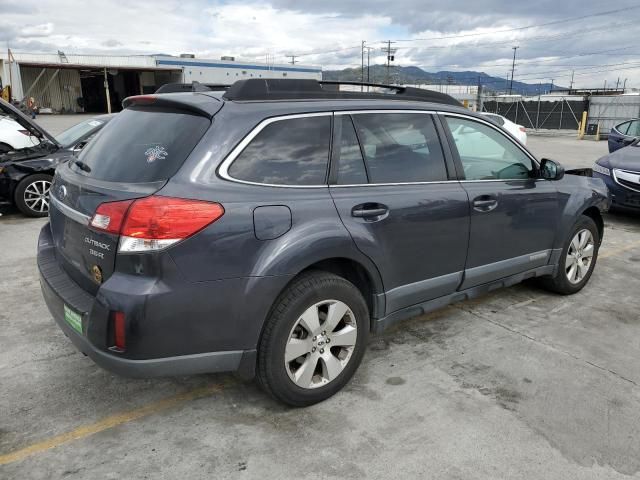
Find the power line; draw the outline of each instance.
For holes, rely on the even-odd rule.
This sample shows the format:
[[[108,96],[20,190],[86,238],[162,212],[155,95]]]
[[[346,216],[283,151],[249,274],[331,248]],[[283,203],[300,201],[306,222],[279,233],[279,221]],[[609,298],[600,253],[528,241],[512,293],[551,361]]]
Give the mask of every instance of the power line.
[[[614,29],[619,30],[626,27],[632,26],[636,27],[639,21],[636,20],[626,22],[582,29],[574,31],[552,35],[526,36],[518,38],[518,42],[535,40],[554,41],[563,38],[567,38],[584,35],[597,31]],[[482,43],[474,42],[452,45],[434,46],[418,47],[420,46],[402,47],[396,47],[396,50],[401,49],[438,50],[449,49],[482,48],[490,48],[504,45],[504,41],[496,41]],[[353,50],[361,49],[361,45],[350,46],[325,50],[316,50],[309,52],[300,52],[295,54],[296,58],[310,56],[325,55]],[[426,39],[406,39],[397,41],[407,42],[428,40]],[[265,54],[249,55],[245,58],[262,58]],[[386,44],[386,41],[378,41],[370,44],[374,45],[379,44],[379,45]],[[506,30],[500,31],[486,32],[482,34],[502,33]],[[290,58],[292,56],[282,53],[281,56]],[[453,38],[451,37],[436,37],[439,38]],[[465,35],[462,38],[473,34]]]
[[[507,33],[515,31],[520,31],[529,29],[542,27],[580,20],[597,16],[609,15],[625,11],[626,12],[632,10],[639,9],[640,6],[634,6],[618,9],[605,11],[574,17],[538,24],[495,31],[485,32],[480,32],[447,36],[423,38],[405,39],[395,39],[396,42],[419,41],[430,41],[446,39],[460,38],[464,38],[492,34]]]

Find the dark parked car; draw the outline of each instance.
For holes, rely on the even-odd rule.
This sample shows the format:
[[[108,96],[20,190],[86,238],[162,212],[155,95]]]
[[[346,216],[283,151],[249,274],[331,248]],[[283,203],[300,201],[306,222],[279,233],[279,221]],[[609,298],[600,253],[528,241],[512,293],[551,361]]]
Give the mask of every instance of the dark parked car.
[[[640,209],[640,138],[632,142],[629,146],[619,149],[612,153],[603,157],[597,161],[593,168],[593,176],[597,178],[602,179],[607,186],[611,195],[613,205],[625,208]]]
[[[30,147],[0,152],[0,198],[15,204],[22,213],[29,216],[42,217],[48,215],[49,205],[49,191],[55,168],[75,153],[79,152],[94,135],[111,119],[113,115],[103,115],[91,118],[81,122],[55,137],[51,135],[15,107],[0,99],[0,112],[14,119],[34,137],[37,138],[36,144]]]
[[[362,359],[370,332],[377,332],[398,321],[537,276],[550,290],[569,295],[583,289],[594,268],[603,233],[602,211],[608,207],[607,187],[600,180],[567,174],[552,160],[539,161],[496,124],[463,108],[448,95],[402,87],[388,87],[395,93],[383,94],[336,91],[336,84],[303,80],[248,80],[235,83],[227,92],[194,92],[132,97],[124,100],[124,109],[74,161],[58,167],[52,187],[50,221],[39,234],[38,259],[43,294],[52,315],[77,348],[105,368],[128,377],[233,371],[248,377],[255,375],[263,388],[279,400],[297,406],[308,405],[333,395],[348,382]]]
[[[635,119],[631,120],[628,120],[613,127],[610,132],[608,138],[608,148],[610,153],[611,153],[632,143],[636,138],[640,138],[640,119]]]

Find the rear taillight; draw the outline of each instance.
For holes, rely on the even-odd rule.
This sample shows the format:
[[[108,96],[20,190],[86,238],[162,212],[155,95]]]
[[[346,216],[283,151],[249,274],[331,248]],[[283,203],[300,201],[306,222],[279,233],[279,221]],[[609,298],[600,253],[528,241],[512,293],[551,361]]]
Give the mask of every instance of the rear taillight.
[[[522,132],[526,132],[526,128],[522,126],[519,126],[519,130]]]
[[[120,234],[121,227],[128,209],[133,201],[131,200],[124,201],[103,203],[99,205],[90,223],[93,228],[114,234]]]
[[[132,201],[116,202],[109,202],[100,205],[91,221],[91,226],[96,229],[120,235],[119,252],[144,252],[161,250],[193,235],[218,219],[224,214],[224,208],[219,203],[160,196],[152,196]]]
[[[19,129],[18,132],[26,136],[31,136],[31,133],[27,130],[25,130]]]

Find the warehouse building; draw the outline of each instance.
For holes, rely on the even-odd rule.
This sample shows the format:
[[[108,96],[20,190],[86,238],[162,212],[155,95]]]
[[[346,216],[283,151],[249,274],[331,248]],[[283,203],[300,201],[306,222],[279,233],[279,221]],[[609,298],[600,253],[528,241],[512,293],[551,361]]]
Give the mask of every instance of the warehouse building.
[[[227,85],[244,78],[308,78],[321,80],[321,68],[313,66],[239,62],[232,57],[224,57],[220,60],[199,59],[191,55],[182,55],[178,57],[162,55],[141,55],[119,56],[95,55],[66,55],[62,52],[54,54],[13,53],[8,52],[0,56],[0,90],[4,93],[3,97],[19,101],[32,96],[41,111],[55,113],[78,113],[87,112],[98,113],[121,110],[121,100],[132,95],[152,93],[163,84],[178,82],[190,83],[194,81]]]

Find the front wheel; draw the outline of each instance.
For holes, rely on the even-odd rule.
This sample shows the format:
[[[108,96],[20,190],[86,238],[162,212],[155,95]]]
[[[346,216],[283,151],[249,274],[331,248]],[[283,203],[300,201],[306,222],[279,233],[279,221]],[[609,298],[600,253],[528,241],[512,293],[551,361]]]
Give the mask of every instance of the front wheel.
[[[600,243],[600,234],[594,221],[590,217],[581,216],[576,223],[570,233],[563,249],[556,274],[552,277],[542,279],[542,286],[554,292],[566,295],[577,293],[587,284],[593,272],[597,259]]]
[[[46,174],[35,174],[22,179],[16,188],[14,198],[15,204],[20,211],[24,214],[31,217],[43,217],[48,215],[49,209],[49,193],[53,176]]]
[[[344,278],[329,273],[317,271],[304,274],[297,279],[280,295],[266,323],[259,346],[257,376],[258,381],[265,391],[284,403],[297,407],[306,406],[325,400],[343,388],[358,368],[365,350],[369,327],[369,315],[366,303],[358,289]]]

